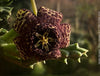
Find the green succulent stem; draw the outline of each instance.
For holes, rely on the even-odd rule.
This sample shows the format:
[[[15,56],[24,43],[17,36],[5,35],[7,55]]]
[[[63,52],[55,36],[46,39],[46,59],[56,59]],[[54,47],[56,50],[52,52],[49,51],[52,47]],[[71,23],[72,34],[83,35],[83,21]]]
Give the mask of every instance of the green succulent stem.
[[[16,33],[12,28],[10,31],[5,33],[4,35],[0,36],[0,47],[3,47],[5,50],[8,50],[8,48],[11,50],[13,46],[15,49],[15,44],[13,42],[14,38],[15,38],[20,34]],[[4,47],[5,47],[6,48],[4,48]]]
[[[18,36],[18,32],[17,34],[12,28],[11,30],[0,37],[0,44],[10,43],[14,41],[12,40]]]
[[[37,9],[36,5],[35,0],[31,0],[32,10],[33,8],[33,12],[37,17]]]
[[[18,33],[17,33],[12,29],[8,32],[7,32],[1,36],[0,37],[0,49],[3,51],[0,51],[0,53],[4,56],[5,56],[12,58],[12,59],[14,58],[18,59],[14,56],[16,54],[17,56],[18,54],[18,52],[14,43],[13,44],[14,37],[15,39],[18,35]],[[11,55],[11,54],[15,54],[13,55]],[[8,55],[9,55],[10,56],[8,56]]]
[[[0,52],[2,55],[3,56],[8,58],[9,57],[9,58],[18,60],[18,59],[15,55],[14,57],[15,54],[18,55],[18,52],[14,43],[13,44],[14,37],[15,39],[18,35],[12,28],[10,31],[5,33],[4,35],[0,36],[0,49],[3,51],[0,51]],[[13,56],[13,54],[14,54],[14,55]],[[8,56],[8,55],[9,55],[10,56]]]
[[[79,47],[79,44],[77,43],[73,44],[72,44],[65,48],[60,49],[62,53],[62,57],[63,55],[62,59],[63,58],[65,63],[67,63],[67,58],[70,58],[78,60],[79,64],[81,62],[80,58],[83,56],[89,57],[87,55],[88,50],[83,48]]]
[[[84,52],[88,52],[88,50],[83,48],[79,47],[79,44],[77,43],[75,43],[70,45],[66,48],[61,48],[67,50],[68,51],[72,51],[77,50],[83,53]]]
[[[13,43],[6,43],[4,44],[5,43],[1,44],[2,49],[1,47],[2,50],[6,50],[6,52],[9,52],[12,53],[10,52],[14,53],[12,52],[18,53],[17,48],[16,50],[16,45]]]

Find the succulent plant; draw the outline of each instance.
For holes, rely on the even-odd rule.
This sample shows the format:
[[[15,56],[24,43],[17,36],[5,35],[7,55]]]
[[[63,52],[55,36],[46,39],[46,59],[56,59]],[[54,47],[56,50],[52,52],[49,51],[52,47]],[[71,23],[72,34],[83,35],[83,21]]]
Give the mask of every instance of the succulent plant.
[[[16,37],[14,41],[17,47],[20,52],[21,56],[24,60],[32,59],[32,58],[38,61],[52,59],[56,59],[60,57],[61,57],[61,53],[59,49],[62,48],[67,47],[69,45],[70,41],[70,37],[71,29],[69,24],[60,24],[60,23],[62,20],[62,14],[53,10],[43,7],[39,7],[41,8],[38,10],[37,16],[36,16],[30,11],[26,9],[20,9],[17,14],[17,18],[14,26],[14,30],[19,33],[20,36],[18,37]]]
[[[35,6],[34,0],[31,0],[33,4],[32,4],[34,8],[33,14],[30,10],[26,9],[21,9],[17,12],[16,19],[16,20],[13,27],[14,28],[9,31],[5,31],[7,30],[1,28],[0,30],[0,34],[4,33],[2,34],[4,35],[0,36],[0,49],[4,50],[3,51],[0,55],[2,54],[3,57],[3,55],[11,58],[13,62],[25,67],[33,67],[34,64],[38,62],[45,62],[45,60],[49,60],[53,59],[57,60],[62,61],[67,64],[67,59],[69,59],[71,58],[75,60],[78,60],[78,62],[81,62],[80,58],[83,56],[86,56],[87,58],[87,54],[88,50],[83,48],[79,47],[78,43],[72,44],[70,44],[70,43],[71,25],[69,24],[61,23],[61,22],[63,18],[62,14],[56,11],[50,9],[43,6],[39,8],[38,13]],[[17,47],[18,50],[16,50],[16,45]],[[14,44],[13,42],[14,40]],[[19,55],[20,53],[20,57]]]

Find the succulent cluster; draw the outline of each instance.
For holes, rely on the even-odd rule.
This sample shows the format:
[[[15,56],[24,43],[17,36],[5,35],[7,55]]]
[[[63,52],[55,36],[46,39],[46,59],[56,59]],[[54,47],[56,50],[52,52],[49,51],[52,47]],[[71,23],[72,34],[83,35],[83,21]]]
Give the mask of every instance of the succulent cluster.
[[[78,60],[79,64],[81,61],[81,57],[83,56],[88,57],[87,53],[88,51],[89,50],[79,47],[78,43],[73,43],[75,44],[71,44],[70,46],[66,48],[62,48],[60,49],[62,53],[62,59],[65,61],[63,62],[67,64],[67,60],[68,58],[71,59]]]
[[[58,49],[66,47],[70,44],[70,38],[71,26],[68,24],[61,24],[62,19],[63,17],[61,13],[55,11],[44,7],[40,7],[40,9],[39,9],[36,17],[30,10],[24,9],[20,9],[17,13],[17,17],[16,21],[14,25],[14,29],[18,34],[19,32],[19,36],[14,39],[14,41],[17,47],[20,52],[21,57],[25,60],[35,59],[37,61],[52,59],[57,59],[61,57],[61,51]]]

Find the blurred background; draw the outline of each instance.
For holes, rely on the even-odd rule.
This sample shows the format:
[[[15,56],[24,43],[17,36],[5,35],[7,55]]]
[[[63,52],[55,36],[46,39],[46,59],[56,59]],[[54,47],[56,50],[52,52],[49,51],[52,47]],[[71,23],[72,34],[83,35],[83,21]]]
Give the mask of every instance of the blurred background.
[[[84,56],[81,60],[81,63],[76,62],[78,61],[69,60],[67,65],[64,63],[56,61],[50,60],[45,63],[47,64],[38,64],[34,67],[33,71],[32,69],[24,68],[13,63],[8,59],[4,57],[3,58],[1,53],[0,56],[0,76],[100,76],[100,64],[98,64],[98,27],[98,12],[100,12],[100,0],[36,0],[37,8],[41,7],[39,6],[44,6],[57,11],[62,12],[63,16],[63,20],[62,23],[67,23],[71,24],[71,44],[74,43],[78,42],[80,45],[80,46],[85,48],[89,50],[88,54],[88,58],[84,58]],[[32,9],[31,5],[30,0],[0,0],[0,6],[4,7],[8,7],[10,8],[5,8],[4,12],[5,13],[1,12],[2,8],[0,8],[0,28],[4,28],[8,30],[10,30],[11,29],[15,19],[16,19],[16,11],[17,13],[18,9],[25,8],[32,10]],[[1,48],[0,50],[1,52]]]

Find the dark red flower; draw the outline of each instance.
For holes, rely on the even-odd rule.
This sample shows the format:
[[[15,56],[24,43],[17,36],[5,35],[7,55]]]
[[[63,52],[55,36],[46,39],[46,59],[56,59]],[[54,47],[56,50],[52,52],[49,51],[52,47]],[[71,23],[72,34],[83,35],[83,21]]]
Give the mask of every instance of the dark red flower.
[[[30,11],[26,9],[22,9],[18,11],[17,15],[17,19],[14,26],[14,30],[20,34],[20,36],[16,38],[15,39],[14,41],[17,47],[20,52],[22,58],[25,60],[35,59],[37,61],[45,60],[50,59],[56,59],[60,57],[61,57],[61,53],[59,49],[65,47],[67,47],[69,45],[70,41],[70,34],[71,30],[70,29],[70,25],[68,24],[60,24],[60,23],[62,20],[62,14],[58,12],[54,11],[44,7],[40,7],[40,9],[38,11],[37,17]]]

